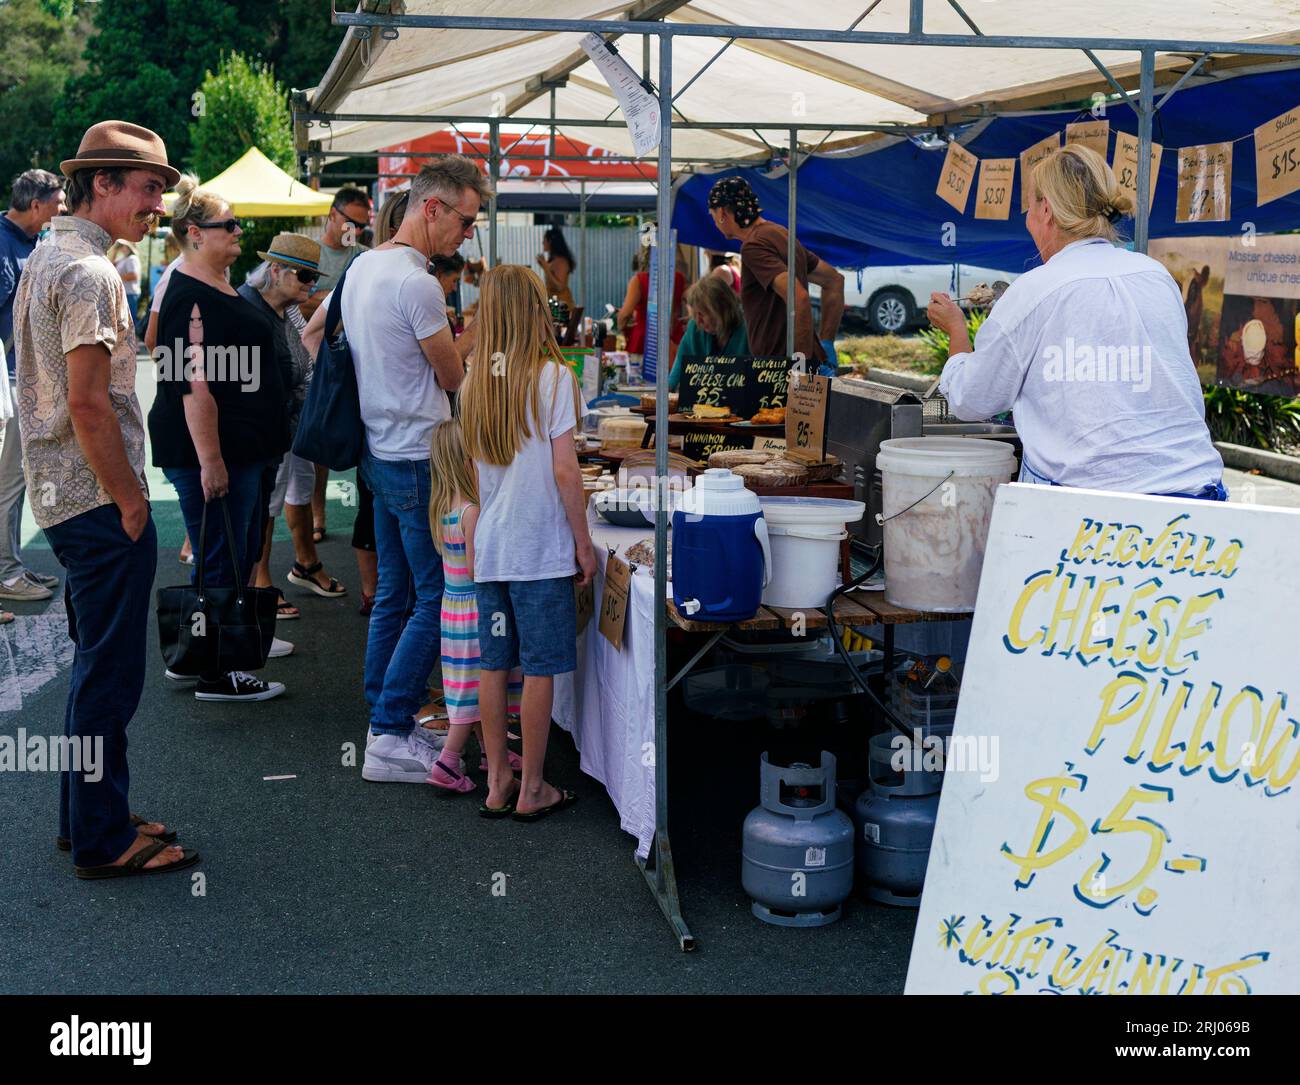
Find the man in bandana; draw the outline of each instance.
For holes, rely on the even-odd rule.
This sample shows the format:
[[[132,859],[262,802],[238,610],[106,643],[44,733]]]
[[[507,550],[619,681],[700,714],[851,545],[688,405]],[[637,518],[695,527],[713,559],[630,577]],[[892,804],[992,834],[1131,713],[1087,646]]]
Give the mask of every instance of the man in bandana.
[[[786,301],[790,270],[787,263],[789,234],[785,228],[762,218],[758,199],[744,178],[730,177],[718,181],[710,192],[708,204],[714,223],[725,237],[742,241],[741,299],[752,353],[756,356],[778,356],[786,353]],[[842,274],[795,241],[795,351],[802,353],[811,365],[823,363],[835,366],[833,341],[843,313],[844,287]],[[810,301],[807,289],[809,282],[821,287],[821,329],[815,336]]]

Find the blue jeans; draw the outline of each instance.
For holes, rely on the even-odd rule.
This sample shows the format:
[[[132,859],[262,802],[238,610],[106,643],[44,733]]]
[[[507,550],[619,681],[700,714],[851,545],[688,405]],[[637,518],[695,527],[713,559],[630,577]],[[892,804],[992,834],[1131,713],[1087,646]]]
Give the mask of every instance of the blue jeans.
[[[431,481],[429,461],[382,461],[364,452],[359,473],[374,495],[374,525],[378,567],[378,587],[370,619],[365,664],[365,692],[370,711],[371,731],[377,734],[408,735],[413,729],[415,714],[424,703],[431,674],[441,659],[441,608],[444,585],[442,562],[434,543],[428,516]]]
[[[265,464],[227,465],[229,491],[224,500],[229,509],[237,567],[232,569],[221,501],[213,501],[208,510],[206,534],[205,585],[217,587],[233,587],[246,584],[262,550],[265,509],[262,487]],[[181,512],[195,552],[196,563],[191,576],[192,582],[197,580],[198,547],[205,503],[202,488],[199,468],[164,468],[163,473],[177,490]]]
[[[69,633],[75,647],[63,734],[83,743],[82,771],[60,773],[59,835],[71,839],[73,862],[80,867],[110,864],[132,844],[137,834],[130,822],[126,729],[139,704],[146,671],[146,651],[157,557],[156,531],[151,516],[140,538],[133,543],[122,529],[120,510],[110,503],[44,530],[53,552],[65,571],[64,595]],[[86,743],[102,742],[96,774],[86,772]]]

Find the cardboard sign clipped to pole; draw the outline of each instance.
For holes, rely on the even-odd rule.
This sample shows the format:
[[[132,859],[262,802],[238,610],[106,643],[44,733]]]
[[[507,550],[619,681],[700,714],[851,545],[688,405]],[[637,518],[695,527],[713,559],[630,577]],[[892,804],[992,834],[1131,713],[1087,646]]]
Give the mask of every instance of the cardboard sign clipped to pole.
[[[810,463],[821,463],[825,458],[827,413],[829,404],[830,379],[816,374],[807,374],[797,370],[791,372],[786,400],[786,457]]]
[[[1115,150],[1112,162],[1112,170],[1120,186],[1128,193],[1136,209],[1137,203],[1137,176],[1139,149],[1139,141],[1137,137],[1118,130],[1115,135]],[[1148,211],[1153,206],[1159,167],[1163,152],[1163,147],[1154,141],[1151,145],[1150,166],[1150,182],[1148,198]]]
[[[1224,221],[1229,220],[1232,171],[1232,142],[1219,143],[1180,148],[1178,152],[1178,185],[1176,209],[1176,222]]]
[[[979,159],[955,141],[949,143],[936,193],[959,212],[964,214]]]
[[[1262,205],[1287,195],[1300,188],[1300,107],[1271,120],[1255,129],[1254,136],[1256,169],[1257,205]]]
[[[1300,890],[1300,729],[1295,722],[1300,685],[1292,633],[1300,606],[1300,581],[1279,571],[1293,567],[1300,510],[1016,484],[997,492],[906,985],[906,993],[1199,994],[1293,993],[1300,988],[1300,927],[1293,921]],[[898,769],[916,771],[921,751],[901,739],[894,743]]]
[[[611,552],[608,557],[606,566],[599,624],[599,632],[619,651],[622,647],[631,582],[631,567]]]
[[[1015,158],[981,160],[978,178],[975,218],[1009,220],[1016,163]]]

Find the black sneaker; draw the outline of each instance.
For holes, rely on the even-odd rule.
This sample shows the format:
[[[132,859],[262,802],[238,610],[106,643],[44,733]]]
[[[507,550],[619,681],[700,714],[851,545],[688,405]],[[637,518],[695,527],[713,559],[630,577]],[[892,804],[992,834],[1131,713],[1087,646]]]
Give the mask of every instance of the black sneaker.
[[[195,699],[201,701],[232,701],[236,702],[263,701],[275,698],[285,692],[285,684],[278,682],[266,682],[244,672],[229,672],[217,680],[208,680],[200,678],[196,687]]]

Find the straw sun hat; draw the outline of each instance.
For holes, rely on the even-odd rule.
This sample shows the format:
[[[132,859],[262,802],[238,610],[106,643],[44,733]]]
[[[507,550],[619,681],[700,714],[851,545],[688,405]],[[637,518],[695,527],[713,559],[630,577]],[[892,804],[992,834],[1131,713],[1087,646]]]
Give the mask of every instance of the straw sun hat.
[[[263,259],[316,271],[319,269],[320,244],[304,235],[290,232],[281,232],[272,239],[267,251],[259,251],[257,255]]]

